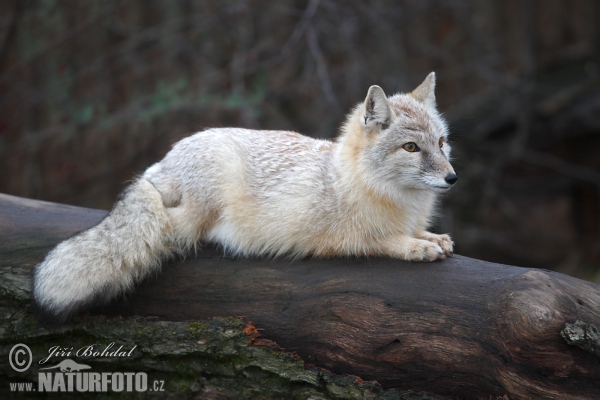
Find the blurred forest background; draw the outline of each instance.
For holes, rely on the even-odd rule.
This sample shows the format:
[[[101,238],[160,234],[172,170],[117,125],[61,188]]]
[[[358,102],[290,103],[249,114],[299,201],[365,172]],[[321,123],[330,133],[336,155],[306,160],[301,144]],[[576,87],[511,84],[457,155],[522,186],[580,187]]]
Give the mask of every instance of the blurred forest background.
[[[294,130],[317,137],[334,138],[347,110],[365,97],[369,85],[380,84],[388,94],[412,90],[431,71],[438,73],[437,104],[450,122],[458,184],[444,200],[435,230],[453,233],[457,253],[496,262],[551,269],[600,283],[600,2],[592,0],[379,0],[241,1],[150,0],[2,0],[0,8],[0,191],[8,194],[109,210],[116,196],[136,174],[161,158],[178,139],[206,127],[223,126]]]

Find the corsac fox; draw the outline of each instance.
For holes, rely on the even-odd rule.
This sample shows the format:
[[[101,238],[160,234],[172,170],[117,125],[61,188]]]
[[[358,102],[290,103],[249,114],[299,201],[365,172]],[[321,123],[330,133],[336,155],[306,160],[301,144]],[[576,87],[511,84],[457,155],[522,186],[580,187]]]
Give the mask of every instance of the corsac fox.
[[[449,236],[426,232],[438,194],[448,191],[458,179],[449,161],[448,127],[436,108],[434,90],[436,77],[432,72],[413,92],[387,97],[379,86],[371,86],[364,101],[349,114],[336,141],[318,140],[293,132],[252,130],[233,128],[208,129],[178,142],[163,160],[153,165],[131,184],[101,223],[59,244],[34,270],[33,293],[37,308],[55,322],[62,322],[92,304],[111,300],[160,267],[161,261],[174,253],[184,253],[202,242],[215,242],[233,254],[299,257],[310,255],[317,256],[384,255],[412,261],[434,261],[453,255],[453,243]]]

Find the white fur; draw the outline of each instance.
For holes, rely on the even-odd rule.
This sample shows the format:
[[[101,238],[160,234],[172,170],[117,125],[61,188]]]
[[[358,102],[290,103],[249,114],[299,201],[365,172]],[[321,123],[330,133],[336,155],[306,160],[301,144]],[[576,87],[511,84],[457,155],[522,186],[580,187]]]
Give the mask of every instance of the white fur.
[[[162,161],[150,167],[129,189],[102,223],[58,245],[34,271],[34,296],[41,309],[61,320],[67,318],[96,299],[108,301],[157,268],[165,257],[174,252],[185,252],[203,240],[219,243],[228,251],[236,254],[302,257],[306,255],[326,256],[379,254],[417,261],[432,261],[452,254],[452,242],[447,235],[435,235],[426,231],[438,193],[451,188],[444,178],[454,172],[449,162],[450,148],[446,140],[447,126],[435,108],[435,76],[431,74],[414,92],[387,97],[380,87],[371,87],[365,100],[350,113],[338,141],[317,140],[292,132],[250,130],[234,128],[212,129],[200,132],[177,143]],[[401,146],[410,142],[416,144],[421,151],[409,152]]]

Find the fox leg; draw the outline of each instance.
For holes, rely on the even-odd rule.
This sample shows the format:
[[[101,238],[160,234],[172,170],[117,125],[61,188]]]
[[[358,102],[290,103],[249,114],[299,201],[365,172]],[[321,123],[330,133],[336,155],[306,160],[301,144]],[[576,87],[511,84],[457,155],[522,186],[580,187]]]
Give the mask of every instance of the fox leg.
[[[415,233],[415,237],[421,239],[429,241],[438,244],[443,250],[445,255],[451,257],[453,254],[453,247],[454,243],[451,239],[449,235],[445,234],[436,234],[423,230]]]
[[[390,256],[399,258],[410,261],[432,261],[444,259],[446,256],[445,251],[435,242],[418,238],[411,237],[407,235],[399,235],[388,239],[383,243],[381,248],[383,253]]]
[[[156,167],[152,167],[145,175],[156,189],[160,193],[165,210],[170,220],[172,229],[170,233],[170,239],[178,253],[185,254],[191,249],[196,249],[196,247],[204,237],[207,231],[214,223],[218,216],[216,212],[210,208],[208,199],[195,199],[181,190],[177,184],[170,176],[162,174],[160,169],[152,170]]]

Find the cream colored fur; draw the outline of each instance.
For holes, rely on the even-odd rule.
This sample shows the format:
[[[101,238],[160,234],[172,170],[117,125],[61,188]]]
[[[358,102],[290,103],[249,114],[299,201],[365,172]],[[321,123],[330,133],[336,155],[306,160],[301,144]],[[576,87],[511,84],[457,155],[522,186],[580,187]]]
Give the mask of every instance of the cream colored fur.
[[[365,100],[349,114],[337,141],[318,140],[288,131],[260,131],[232,128],[206,130],[182,140],[158,163],[152,166],[133,183],[105,220],[98,225],[58,245],[34,271],[34,296],[39,308],[61,321],[96,301],[108,301],[129,288],[137,281],[157,269],[163,259],[174,252],[185,252],[204,241],[220,243],[227,251],[238,254],[301,257],[308,256],[386,255],[413,261],[433,261],[452,255],[453,243],[448,235],[437,235],[426,231],[438,193],[447,191],[456,179],[451,165],[447,126],[435,108],[435,77],[432,72],[414,92],[387,97],[377,85],[370,88]],[[419,150],[411,152],[402,147],[408,143],[414,143]]]

